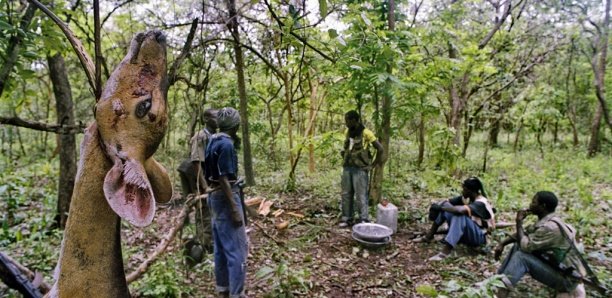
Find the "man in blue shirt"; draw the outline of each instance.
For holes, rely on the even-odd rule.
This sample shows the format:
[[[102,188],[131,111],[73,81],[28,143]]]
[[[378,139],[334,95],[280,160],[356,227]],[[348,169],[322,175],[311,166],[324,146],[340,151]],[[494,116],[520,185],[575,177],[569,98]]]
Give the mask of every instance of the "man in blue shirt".
[[[208,204],[212,217],[212,227],[213,235],[216,288],[221,297],[244,297],[246,274],[246,262],[248,251],[246,234],[244,224],[244,215],[239,194],[240,190],[236,183],[238,171],[238,162],[236,150],[240,143],[237,133],[240,122],[240,117],[238,111],[232,108],[222,108],[217,115],[218,133],[212,136],[207,147],[205,157],[205,177],[210,189],[208,196]]]

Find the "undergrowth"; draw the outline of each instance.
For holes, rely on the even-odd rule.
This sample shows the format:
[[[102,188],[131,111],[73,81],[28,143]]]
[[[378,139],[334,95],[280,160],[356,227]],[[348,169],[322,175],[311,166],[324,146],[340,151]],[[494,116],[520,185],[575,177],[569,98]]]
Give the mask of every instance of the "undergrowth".
[[[423,165],[416,165],[416,145],[406,141],[393,141],[391,145],[391,158],[386,167],[383,195],[400,209],[400,222],[408,224],[416,221],[424,222],[425,207],[432,202],[458,194],[461,180],[471,176],[479,176],[483,181],[489,198],[497,209],[501,220],[512,221],[515,210],[527,207],[532,196],[539,190],[551,190],[560,198],[559,213],[577,229],[586,253],[593,259],[601,261],[593,266],[609,288],[611,276],[608,271],[610,255],[608,247],[612,240],[608,230],[611,224],[612,180],[610,174],[612,159],[604,153],[588,159],[583,148],[574,149],[561,146],[548,146],[543,157],[534,141],[527,139],[521,151],[514,152],[511,144],[504,143],[488,151],[487,168],[483,171],[483,135],[474,138],[465,158],[450,155],[457,170],[453,171],[430,163],[427,155]],[[31,269],[43,273],[49,283],[58,257],[62,233],[52,228],[57,193],[58,159],[27,158],[16,160],[3,157],[0,161],[0,208],[2,212],[0,236],[0,249]],[[306,159],[303,155],[296,172],[296,186],[293,196],[299,196],[309,208],[302,211],[309,216],[335,218],[339,213],[341,164],[333,146],[329,146],[326,151],[318,153],[315,173],[308,173]],[[144,277],[130,286],[136,295],[144,297],[171,297],[196,295],[197,290],[193,284],[184,281],[185,272],[167,268],[181,268],[179,252],[175,251],[166,255],[149,269]],[[312,286],[309,280],[310,272],[305,268],[289,268],[280,258],[278,262],[266,266],[256,274],[277,285],[269,297],[279,297],[291,292],[307,293]],[[256,153],[255,166],[258,184],[246,190],[249,196],[260,195],[282,203],[289,168],[278,168],[263,157]],[[493,277],[480,289],[475,289],[468,284],[473,281],[465,277],[451,277],[445,284],[433,289],[422,287],[423,294],[471,297],[488,297],[489,290],[499,285]],[[318,232],[314,225],[302,239],[297,239],[290,245],[290,249],[302,249],[298,242],[309,242]],[[212,274],[211,259],[195,268],[191,274]],[[177,166],[184,156],[172,153],[176,158],[166,156],[161,159]],[[16,293],[0,287],[0,296],[14,297]],[[123,252],[126,258],[137,248],[128,248]],[[179,182],[173,170],[169,169],[174,181]],[[375,206],[371,206],[371,215],[375,214]]]

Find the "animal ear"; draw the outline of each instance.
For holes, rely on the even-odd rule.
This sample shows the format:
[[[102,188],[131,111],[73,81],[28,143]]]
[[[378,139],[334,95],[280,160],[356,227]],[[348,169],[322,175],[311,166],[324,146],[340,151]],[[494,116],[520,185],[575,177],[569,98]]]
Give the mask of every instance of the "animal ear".
[[[168,202],[171,198],[173,193],[172,186],[169,175],[164,167],[160,164],[152,157],[145,161],[144,167],[152,188],[156,202],[160,203],[164,203]]]
[[[132,224],[139,227],[143,227],[149,225],[153,219],[156,206],[153,190],[144,168],[141,163],[131,159],[123,160],[116,158],[114,165],[107,174],[104,181],[103,190],[106,198],[111,208],[118,216]]]

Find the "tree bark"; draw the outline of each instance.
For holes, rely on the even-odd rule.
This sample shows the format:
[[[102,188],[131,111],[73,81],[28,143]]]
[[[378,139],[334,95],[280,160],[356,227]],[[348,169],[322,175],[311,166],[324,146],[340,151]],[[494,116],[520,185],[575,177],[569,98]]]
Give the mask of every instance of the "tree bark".
[[[5,87],[13,68],[17,61],[20,48],[23,41],[22,35],[15,33],[14,35],[10,36],[7,47],[5,53],[4,63],[0,69],[0,95],[1,97]],[[25,12],[20,21],[19,27],[23,32],[27,32],[27,30],[34,16],[36,9],[35,5],[29,4]]]
[[[600,125],[603,113],[603,109],[601,105],[598,105],[596,112],[592,121],[591,128],[591,135],[588,148],[588,156],[591,157],[595,156],[599,150],[599,146],[600,144],[599,139],[599,135]]]
[[[231,19],[228,25],[232,34],[234,41],[234,48],[236,59],[236,67],[238,88],[240,100],[240,107],[241,125],[243,144],[243,159],[246,182],[249,185],[255,185],[255,175],[253,170],[248,117],[248,101],[246,91],[244,72],[244,67],[243,54],[240,42],[240,37],[235,0],[228,0],[228,7],[230,19]]]
[[[418,129],[418,152],[417,165],[420,167],[422,163],[424,158],[425,144],[425,125],[424,112],[421,112]]]
[[[58,142],[60,161],[57,208],[57,225],[62,229],[65,227],[70,205],[75,179],[77,169],[76,160],[76,142],[74,134],[59,134]],[[70,85],[63,57],[59,53],[52,56],[48,56],[49,73],[53,86],[57,112],[57,121],[59,125],[74,125],[74,120],[73,103]]]
[[[594,79],[596,95],[599,104],[596,111],[591,127],[591,136],[588,148],[588,156],[594,156],[599,150],[599,134],[601,118],[603,117],[607,126],[612,129],[612,124],[609,119],[605,93],[605,75],[607,59],[608,38],[609,32],[610,12],[611,0],[607,0],[605,6],[604,18],[601,33],[598,39],[599,43],[595,47],[593,55],[591,59],[591,64],[594,75]]]
[[[313,174],[315,171],[315,167],[316,163],[314,153],[314,144],[313,144],[316,126],[316,125],[312,124],[310,129],[307,131],[308,135],[309,143],[308,149],[309,155],[308,169],[310,174]],[[314,119],[316,112],[317,106],[318,86],[318,82],[314,81],[313,83],[309,72],[309,78],[311,93],[310,99],[309,114],[309,119]]]
[[[383,96],[382,109],[382,117],[381,126],[379,130],[380,141],[384,150],[384,154],[382,159],[382,163],[376,166],[372,174],[371,184],[369,193],[371,202],[374,203],[380,202],[382,197],[382,184],[385,164],[390,154],[389,150],[390,136],[391,134],[390,127],[392,111],[392,101],[391,86],[389,86]],[[388,0],[388,23],[389,31],[395,31],[395,7],[394,0]],[[387,65],[387,71],[390,75],[393,71],[392,65]],[[389,79],[386,84],[390,84]]]
[[[494,121],[491,126],[489,133],[488,143],[491,148],[494,148],[498,146],[498,138],[501,127],[501,119]]]

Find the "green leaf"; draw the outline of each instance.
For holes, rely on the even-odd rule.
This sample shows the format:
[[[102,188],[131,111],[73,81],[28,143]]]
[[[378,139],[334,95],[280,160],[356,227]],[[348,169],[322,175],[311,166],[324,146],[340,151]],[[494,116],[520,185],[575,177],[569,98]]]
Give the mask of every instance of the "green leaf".
[[[0,30],[9,30],[13,28],[9,23],[5,22],[0,20]]]
[[[450,293],[455,292],[461,289],[461,285],[455,280],[451,280],[446,284],[445,291]]]
[[[269,275],[275,271],[276,270],[272,268],[267,266],[264,266],[257,272],[255,276],[259,279],[266,277],[266,279],[270,277],[267,275]]]
[[[436,297],[438,294],[435,288],[432,286],[428,284],[421,284],[416,287],[417,294],[418,293],[428,297]]]
[[[336,30],[334,29],[330,29],[329,28],[328,33],[331,39],[338,37],[338,34]]]
[[[326,16],[327,16],[328,11],[327,2],[326,0],[319,0],[319,9],[321,17],[324,18]]]

